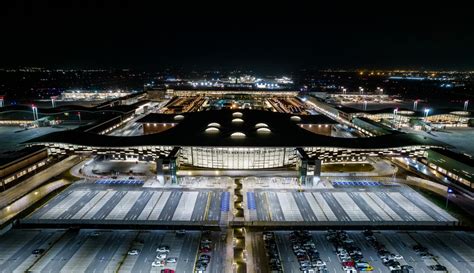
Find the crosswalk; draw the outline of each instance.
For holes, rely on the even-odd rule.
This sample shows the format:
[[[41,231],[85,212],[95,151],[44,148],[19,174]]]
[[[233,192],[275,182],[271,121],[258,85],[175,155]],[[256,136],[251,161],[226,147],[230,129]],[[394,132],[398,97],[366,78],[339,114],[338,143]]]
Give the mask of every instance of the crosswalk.
[[[277,191],[265,192],[261,190],[255,190],[246,194],[247,210],[250,215],[250,220],[258,220],[265,221],[269,219],[273,221],[318,221],[329,222],[333,221],[374,222],[384,221],[389,222],[411,221],[418,222],[456,222],[456,219],[423,197],[408,192],[390,191],[384,192],[358,191],[354,192],[342,191],[315,191],[297,192]],[[263,202],[254,198],[262,198],[262,192],[268,194],[272,197]]]
[[[219,221],[221,214],[229,212],[230,206],[230,193],[216,190],[214,194],[204,193],[199,191],[157,190],[136,190],[117,188],[109,188],[98,190],[72,189],[55,198],[26,218],[36,220],[55,220],[59,221],[80,220],[100,221],[98,220],[117,221],[132,219],[140,221],[208,221],[207,216],[211,215],[210,221]]]

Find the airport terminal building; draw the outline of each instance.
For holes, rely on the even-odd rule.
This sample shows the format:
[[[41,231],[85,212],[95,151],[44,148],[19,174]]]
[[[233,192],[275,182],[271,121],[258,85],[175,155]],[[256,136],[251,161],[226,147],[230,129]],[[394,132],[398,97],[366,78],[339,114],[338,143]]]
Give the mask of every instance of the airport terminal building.
[[[85,153],[103,155],[113,159],[124,159],[157,162],[157,173],[174,181],[177,169],[181,166],[209,169],[267,169],[286,168],[298,170],[301,183],[312,181],[312,177],[320,175],[321,163],[343,161],[360,161],[373,156],[422,157],[427,149],[436,147],[441,148],[445,145],[435,140],[417,135],[399,133],[367,138],[339,138],[330,136],[331,129],[335,122],[324,115],[299,115],[257,110],[214,110],[176,114],[160,114],[152,113],[137,121],[143,125],[143,135],[130,137],[96,134],[80,129],[56,132],[29,141],[28,145],[45,145],[51,154]]]

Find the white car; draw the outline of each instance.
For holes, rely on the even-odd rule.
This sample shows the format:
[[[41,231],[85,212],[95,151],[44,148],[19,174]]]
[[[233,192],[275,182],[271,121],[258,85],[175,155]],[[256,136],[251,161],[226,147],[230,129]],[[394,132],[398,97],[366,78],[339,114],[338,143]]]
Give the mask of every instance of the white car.
[[[170,257],[166,259],[166,263],[176,263],[177,262],[177,258],[173,257]]]
[[[343,266],[343,269],[344,271],[355,270],[355,268],[351,266]]]
[[[326,263],[320,260],[319,259],[316,263],[317,268],[318,267],[321,267],[326,266]]]
[[[139,250],[135,249],[133,249],[129,251],[128,254],[129,255],[130,255],[134,256],[139,254]]]
[[[163,261],[156,260],[152,263],[152,267],[163,267],[165,266],[165,262]]]
[[[396,255],[394,255],[393,258],[399,260],[403,259],[403,256],[402,256],[398,254]]]
[[[201,244],[209,244],[213,242],[209,239],[203,239],[202,241],[201,239]]]
[[[156,252],[164,253],[168,253],[170,251],[168,246],[161,246],[157,248]]]
[[[161,260],[163,260],[167,258],[167,254],[165,253],[159,253],[156,257],[156,259]]]

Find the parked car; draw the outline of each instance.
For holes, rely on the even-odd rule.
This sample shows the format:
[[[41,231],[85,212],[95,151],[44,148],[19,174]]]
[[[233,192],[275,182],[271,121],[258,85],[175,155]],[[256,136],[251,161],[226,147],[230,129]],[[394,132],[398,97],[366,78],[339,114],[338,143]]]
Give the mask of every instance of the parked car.
[[[161,246],[159,247],[158,247],[156,251],[162,253],[168,253],[170,250],[168,246]]]
[[[45,251],[45,249],[40,248],[38,249],[34,249],[32,252],[32,254],[37,255],[43,254]]]
[[[128,251],[128,255],[130,255],[134,256],[139,254],[139,250],[135,249],[131,249],[133,250]]]

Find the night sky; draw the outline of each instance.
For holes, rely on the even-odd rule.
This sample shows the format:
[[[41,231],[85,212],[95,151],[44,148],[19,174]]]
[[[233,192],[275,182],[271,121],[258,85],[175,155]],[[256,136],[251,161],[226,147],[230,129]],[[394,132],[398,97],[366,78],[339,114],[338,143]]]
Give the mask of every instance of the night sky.
[[[28,1],[1,1],[1,41],[0,66],[12,66],[33,65],[46,67],[89,68],[101,67],[162,69],[168,67],[180,67],[202,69],[236,68],[275,71],[304,68],[401,68],[474,69],[474,18],[470,7],[451,1],[445,2],[441,5],[433,1],[414,5],[408,1],[379,1],[375,4],[362,4],[360,0],[352,4],[315,4],[311,1],[289,1],[282,3],[275,1],[257,5],[255,1],[232,1],[208,2],[196,1],[192,4],[176,1],[166,4],[144,4],[139,1],[71,1],[67,0],[51,1],[32,0]]]

